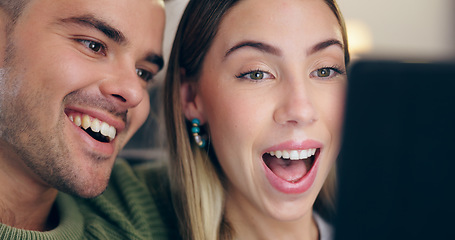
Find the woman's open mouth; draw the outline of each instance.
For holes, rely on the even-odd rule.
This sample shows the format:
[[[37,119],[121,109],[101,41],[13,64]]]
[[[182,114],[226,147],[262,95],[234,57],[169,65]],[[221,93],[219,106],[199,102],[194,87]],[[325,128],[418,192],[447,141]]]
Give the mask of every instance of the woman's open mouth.
[[[320,150],[319,148],[310,148],[312,149],[298,150],[288,150],[274,151],[265,153],[262,157],[264,162],[274,175],[290,183],[296,183],[300,181],[310,170],[313,166],[315,162],[316,156],[319,154]]]

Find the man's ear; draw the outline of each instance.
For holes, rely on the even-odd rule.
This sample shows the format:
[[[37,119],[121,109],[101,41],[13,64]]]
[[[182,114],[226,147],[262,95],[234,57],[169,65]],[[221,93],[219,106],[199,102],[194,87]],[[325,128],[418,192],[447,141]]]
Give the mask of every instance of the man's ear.
[[[182,110],[186,118],[190,121],[195,118],[200,119],[201,125],[205,123],[205,119],[203,113],[203,108],[199,97],[197,81],[193,79],[188,79],[185,75],[184,69],[181,69],[181,78],[180,95]]]

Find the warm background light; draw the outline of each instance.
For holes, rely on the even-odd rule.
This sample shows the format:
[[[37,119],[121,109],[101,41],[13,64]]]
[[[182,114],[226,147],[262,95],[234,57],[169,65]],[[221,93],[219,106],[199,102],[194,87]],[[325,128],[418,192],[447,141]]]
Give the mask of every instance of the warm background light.
[[[352,50],[357,57],[378,58],[418,59],[438,59],[455,58],[455,0],[357,0],[337,0],[348,26],[349,38],[351,40]]]
[[[359,20],[352,20],[346,19],[346,25],[348,33],[348,40],[350,53],[353,59],[362,54],[367,54],[372,51],[373,47],[373,40],[370,28],[363,22]]]

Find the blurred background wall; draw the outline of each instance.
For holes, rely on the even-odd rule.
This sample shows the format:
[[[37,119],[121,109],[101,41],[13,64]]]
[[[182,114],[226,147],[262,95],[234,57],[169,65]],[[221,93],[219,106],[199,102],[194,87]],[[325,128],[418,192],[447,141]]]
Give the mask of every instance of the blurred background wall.
[[[360,57],[389,58],[399,58],[438,59],[446,59],[455,56],[455,0],[339,0],[338,2],[347,22],[353,54]]]
[[[338,3],[347,23],[350,48],[354,60],[362,58],[399,59],[421,61],[455,59],[455,0],[338,0]],[[120,155],[134,161],[147,161],[155,159],[162,159],[166,157],[166,151],[163,150],[165,134],[161,111],[162,93],[162,83],[166,68],[157,76],[158,86],[150,90],[151,94],[151,115],[144,125],[127,145]],[[167,23],[164,42],[164,59],[168,58],[177,26],[188,0],[168,0],[166,3]]]

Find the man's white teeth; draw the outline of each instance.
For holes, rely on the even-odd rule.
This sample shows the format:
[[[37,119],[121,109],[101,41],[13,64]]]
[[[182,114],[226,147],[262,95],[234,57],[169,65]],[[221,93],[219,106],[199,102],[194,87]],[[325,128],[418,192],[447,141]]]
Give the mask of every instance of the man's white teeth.
[[[93,132],[99,132],[101,129],[101,125],[102,125],[101,121],[95,118],[91,123],[91,128]],[[114,130],[115,132],[115,129]]]
[[[299,150],[291,150],[275,151],[269,152],[270,155],[279,158],[294,160],[297,160],[306,159],[314,155],[315,155],[317,149],[315,148],[311,148],[313,149]]]
[[[94,132],[99,132],[103,135],[107,137],[111,140],[115,139],[116,133],[116,129],[105,122],[103,122],[96,118],[92,118],[88,115],[84,114],[82,117],[79,115],[70,115],[69,118],[76,126],[81,127],[84,129],[92,128],[90,129]]]

